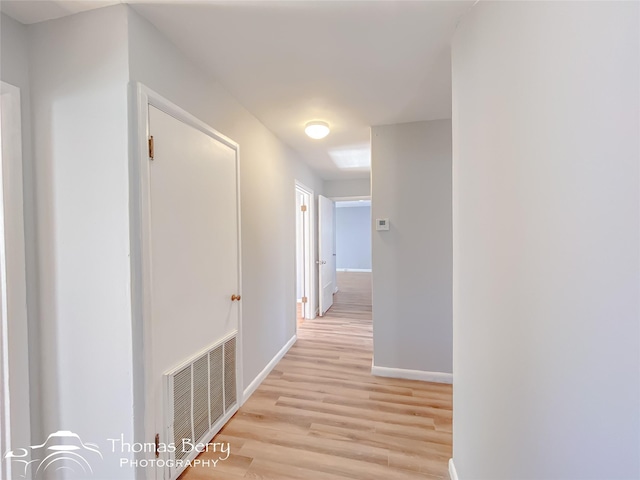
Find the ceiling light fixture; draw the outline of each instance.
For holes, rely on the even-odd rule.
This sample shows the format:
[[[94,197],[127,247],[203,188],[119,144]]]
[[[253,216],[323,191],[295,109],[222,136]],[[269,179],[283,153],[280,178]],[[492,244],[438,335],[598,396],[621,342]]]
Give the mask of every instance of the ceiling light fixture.
[[[321,139],[327,136],[330,132],[329,124],[325,122],[321,121],[313,121],[306,124],[305,129],[305,133],[310,137],[314,139]]]

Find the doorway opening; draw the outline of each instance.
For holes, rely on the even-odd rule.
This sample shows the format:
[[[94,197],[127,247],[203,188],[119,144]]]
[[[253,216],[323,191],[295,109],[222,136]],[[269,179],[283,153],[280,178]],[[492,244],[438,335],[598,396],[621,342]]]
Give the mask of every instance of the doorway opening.
[[[313,260],[313,243],[314,226],[313,203],[314,195],[313,191],[300,182],[295,181],[296,209],[295,217],[296,231],[296,330],[307,319],[314,319],[316,314],[315,303],[315,296],[313,290],[314,267]]]
[[[335,241],[336,263],[336,287],[340,290],[349,285],[341,285],[341,282],[351,282],[354,278],[361,277],[369,278],[372,270],[372,253],[371,244],[372,238],[371,197],[347,197],[335,199]]]

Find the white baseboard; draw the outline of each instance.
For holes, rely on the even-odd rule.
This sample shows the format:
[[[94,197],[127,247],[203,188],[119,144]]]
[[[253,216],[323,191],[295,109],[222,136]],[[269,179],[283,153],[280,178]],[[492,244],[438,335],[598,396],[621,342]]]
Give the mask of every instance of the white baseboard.
[[[244,391],[242,403],[246,402],[277,364],[284,356],[297,340],[297,335],[294,335],[273,358]]]
[[[448,465],[449,467],[449,472],[450,480],[459,480],[455,467],[453,460],[453,458],[451,458]]]
[[[336,271],[343,272],[372,272],[372,269],[360,269],[342,268],[337,268]]]
[[[371,373],[375,376],[397,378],[448,384],[453,384],[453,375],[449,373],[423,371],[406,369],[383,367],[372,365]]]

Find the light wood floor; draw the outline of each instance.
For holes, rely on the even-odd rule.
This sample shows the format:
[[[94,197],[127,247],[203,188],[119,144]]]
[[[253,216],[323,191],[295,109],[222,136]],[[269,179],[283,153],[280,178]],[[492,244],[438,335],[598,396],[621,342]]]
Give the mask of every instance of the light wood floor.
[[[339,293],[335,295],[335,303],[326,316],[305,321],[298,331],[298,341],[253,395],[215,438],[215,442],[230,442],[232,454],[214,467],[191,468],[182,475],[183,480],[233,479],[306,480],[392,480],[448,478],[447,462],[451,455],[452,386],[371,376],[372,334],[370,273],[340,273],[338,279]],[[200,458],[217,458],[218,454],[203,453]]]
[[[297,320],[297,324],[298,328],[304,323],[303,308],[303,304],[298,302],[296,305]]]

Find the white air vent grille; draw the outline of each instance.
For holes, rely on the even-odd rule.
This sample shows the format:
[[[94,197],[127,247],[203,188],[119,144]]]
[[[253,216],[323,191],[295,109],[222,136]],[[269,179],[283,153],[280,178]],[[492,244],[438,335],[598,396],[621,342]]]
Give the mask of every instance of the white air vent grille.
[[[225,403],[225,408],[228,409],[236,402],[236,377],[235,373],[236,357],[236,339],[231,337],[224,345],[224,381]]]
[[[192,414],[191,389],[192,385],[191,366],[181,369],[174,377],[173,402],[174,409],[173,420],[174,441],[176,445],[181,445],[182,438],[192,438],[191,418]],[[186,453],[182,451],[184,449],[179,449],[176,453],[176,459],[182,459]]]
[[[222,345],[210,352],[209,358],[210,366],[209,370],[210,380],[210,414],[211,418],[220,418],[224,413],[225,408],[224,403],[223,367],[223,347]]]
[[[194,452],[182,451],[183,440],[188,440],[192,445],[210,441],[215,433],[214,428],[219,428],[223,425],[218,425],[225,415],[237,407],[236,354],[236,335],[226,338],[165,375],[165,383],[167,390],[167,414],[166,418],[168,438],[172,438],[177,450],[170,455],[175,460],[185,459]]]
[[[208,366],[208,356],[206,355],[193,362],[193,412],[194,434],[196,439],[200,438],[210,429],[209,410],[209,384],[208,379],[209,375]]]

